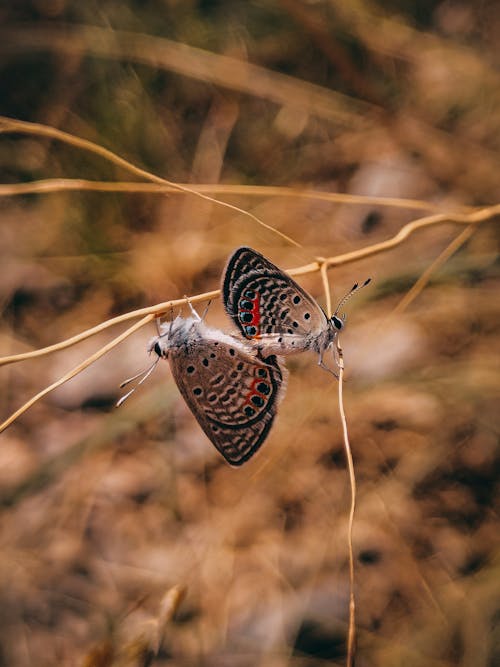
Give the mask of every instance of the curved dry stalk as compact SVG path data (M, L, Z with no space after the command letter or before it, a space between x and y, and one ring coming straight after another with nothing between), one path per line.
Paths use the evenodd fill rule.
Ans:
M322 280L325 296L326 312L329 319L332 315L332 308L331 293L330 286L328 278L328 267L326 261L322 261L320 265L320 272Z
M151 645L155 655L157 655L160 649L165 633L166 627L173 617L186 595L187 590L185 586L177 584L167 591L160 602L157 618L154 623L154 634Z
M52 346L35 351L18 355L13 355L0 359L0 365L38 356L62 349L82 340L117 323L145 315L145 317L125 332L105 346L74 369L31 399L0 425L0 432L9 425L37 401L48 393L68 380L99 358L132 333L159 315L169 310L172 305L181 305L189 301L194 302L209 300L219 296L221 292L217 290L211 292L161 304L132 312L105 322L72 338ZM467 214L460 214L448 215L443 214L425 217L407 224L392 238L362 249L334 257L317 260L307 265L287 271L291 275L301 275L318 271L322 271L328 285L326 272L329 267L346 263L390 249L400 244L414 232L419 229L427 226L449 222L474 225L484 221L500 213L500 204ZM329 288L325 293L329 294Z
M160 177L135 165L109 150L91 141L46 125L13 119L5 116L0 116L0 133L10 132L49 137L95 154L140 177L158 184L166 185L176 190L193 195L210 202L235 211L250 218L266 229L279 236L296 247L302 247L301 244L282 232L274 228L251 213L234 205L221 201L203 193Z
M467 213L437 214L418 219L404 225L396 235L387 240L372 245L365 248L340 255L325 260L330 267L348 263L364 258L395 247L408 238L411 234L419 229L438 224L450 223L463 224L478 224L494 217L500 214L500 204L498 204Z
M409 306L411 302L415 300L425 287L429 281L433 273L441 268L452 255L460 249L476 231L477 227L471 225L467 227L450 243L446 247L422 274L393 310L392 315L403 312Z
M170 71L224 88L260 98L285 107L295 107L305 114L344 124L350 127L365 126L372 114L380 112L380 107L334 90L250 63L245 60L215 53L161 37L135 32L74 24L63 28L44 26L10 28L2 34L2 51L26 52L45 50L63 56L67 54L81 54L122 61L141 63L159 70Z
M49 393L63 384L75 376L124 340L133 333L156 318L154 314L149 314L110 342L105 345L99 350L65 374L55 382L41 391L24 404L4 421L0 425L0 433L4 430L20 416L39 400Z
M347 643L346 667L352 667L354 659L356 631L355 620L355 613L356 609L354 587L355 575L354 571L353 532L353 526L356 503L356 481L351 449L349 442L347 424L343 402L343 380L344 366L342 350L337 338L337 351L339 363L338 400L343 433L344 445L348 467L351 492L351 501L348 524L349 581L350 585L349 606L349 621ZM394 312L404 310L418 295L424 288L433 272L442 266L475 232L477 227L470 223L444 250L420 277L396 308ZM321 271L328 307L328 315L331 316L331 303L326 266L324 262L321 266Z
M354 517L356 502L356 482L353 462L348 435L347 422L343 402L343 383L344 363L342 350L340 346L339 336L336 341L339 371L338 378L338 402L342 426L344 447L348 469L351 495L351 500L349 513L347 541L349 560L349 616L347 646L346 667L352 667L354 658L356 628L355 623L354 560L353 543L352 538ZM326 310L328 318L332 316L331 292L327 272L328 268L326 260L321 263L320 270L326 301Z
M0 196L13 196L29 194L52 193L64 191L90 191L162 194L166 193L173 194L211 193L248 196L257 196L311 199L341 204L367 205L439 212L443 207L422 200L388 197L382 197L320 191L308 188L292 187L221 184L187 184L179 183L177 188L167 184L134 182L110 181L96 181L84 179L52 178L25 183L7 184L0 184ZM474 211L472 207L461 207L464 212Z
M158 654L165 639L165 634L168 626L186 594L187 590L185 586L178 584L167 590L160 602L159 608L156 617L152 617L143 624L137 635L127 642L122 651L123 655L133 655L138 657L138 660L133 662L138 667L149 667L155 662L155 658ZM92 665L97 664L93 662Z
M49 354L64 349L84 340L112 326L129 320L148 315L154 315L156 318L168 312L173 308L181 307L189 302L193 303L207 301L215 298L220 295L220 291L216 290L191 297L186 297L181 299L173 300L152 306L140 309L112 318L68 339L47 347L32 351L8 356L0 358L0 366L15 362Z
M442 214L430 216L413 221L402 227L400 231L393 237L385 241L341 255L328 258L321 258L307 265L288 270L289 274L293 276L304 275L317 272L323 267L328 268L351 262L391 249L404 241L413 233L419 229L432 225L450 223L476 225L489 219L500 213L500 204L467 214L460 214L448 215ZM85 339L113 325L148 314L154 314L158 316L168 311L172 307L182 306L190 301L194 303L214 299L220 296L220 290L215 290L183 299L165 302L157 305L133 311L106 321L71 338L56 344L30 352L12 355L0 358L0 366L61 350Z
M355 581L354 564L353 539L353 526L356 503L356 481L353 460L348 435L347 422L343 402L343 380L344 366L342 350L337 337L337 349L339 368L338 395L339 408L342 426L344 446L348 468L350 484L351 496L348 524L348 534L347 539L348 543L349 563L349 620L347 644L347 651L346 666L351 667L353 664L355 644L356 629L355 622L355 610L356 612L354 585Z

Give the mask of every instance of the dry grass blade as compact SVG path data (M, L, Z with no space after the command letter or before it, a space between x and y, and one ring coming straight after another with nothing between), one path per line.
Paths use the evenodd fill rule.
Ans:
M154 662L162 646L164 640L167 627L185 596L186 590L184 586L177 585L167 590L160 602L157 616L146 621L139 632L120 647L117 646L118 641L113 641L109 638L96 645L85 657L81 667L106 667L117 664L124 665L135 665L139 667L150 667ZM141 601L137 601L137 607L141 607Z
M151 314L145 317L124 332L102 348L72 369L58 380L44 389L33 397L17 410L8 418L0 424L0 433L39 400L78 374L124 340L133 333L148 323L154 320L155 316Z
M470 239L478 228L472 225L464 230L449 244L423 273L395 308L393 314L403 312L417 297L422 291L428 283L432 275L444 265L452 255L456 252Z
M321 259L323 258L318 258L318 262L320 262L320 270L323 286L325 296L326 310L328 317L332 317L332 309L331 292L328 277L328 269L327 260Z
M323 262L328 268L352 262L393 248L405 241L411 234L420 229L430 226L448 223L467 224L478 224L500 214L500 205L478 210L472 214L456 215L449 215L443 214L422 218L411 222L406 225L392 238L349 253L328 258L322 258L312 263L286 271L291 275L296 276L319 272ZM7 356L0 359L0 366L55 352L77 343L105 329L122 322L149 314L154 314L158 316L166 312L172 307L182 306L189 301L196 303L218 298L220 294L219 289L182 299L174 300L130 312L106 321L71 338L48 347L25 353Z
M80 365L32 398L0 425L0 431L3 430L41 398L77 374L135 331L149 322L156 316L168 311L172 306L182 305L190 301L194 303L214 299L220 295L219 290L210 292L174 301L165 302L159 305L131 312L105 322L74 337L43 349L17 355L11 355L0 359L0 366L61 350L120 322L146 315L147 316L109 344L105 346ZM289 274L294 276L317 272L319 270L326 272L329 267L347 263L391 249L404 241L413 233L419 229L434 225L452 222L454 223L476 225L495 216L500 213L500 204L467 214L450 215L442 214L426 217L407 224L391 239L346 254L320 260L298 268L289 270ZM329 290L325 290L329 300ZM328 308L332 309L330 301Z
M37 136L49 137L95 154L140 177L158 184L165 185L188 194L193 195L210 202L227 208L248 217L294 246L301 248L301 244L285 234L277 230L249 212L226 202L221 201L185 186L180 185L140 168L109 150L95 143L49 126L41 124L18 120L0 116L0 132L22 133Z
M12 29L1 37L3 50L16 51L20 49L45 50L61 54L92 54L107 58L140 63L180 74L287 106L291 105L317 117L343 123L349 126L367 124L363 117L378 111L376 106L323 87L234 58L193 47L187 44L149 35L113 30L111 39L109 30L97 27L81 26L67 27L63 30L45 27Z
M295 187L244 185L220 184L189 184L180 183L176 186L156 183L122 182L116 181L96 181L84 179L52 178L25 183L5 184L0 184L0 196L15 196L39 193L51 193L65 191L129 192L159 194L179 194L206 193L264 197L276 197L301 198L340 204L350 204L364 206L368 205L406 209L432 211L437 212L443 210L440 206L423 200L389 197L382 197L331 192ZM474 210L465 207L464 211Z
M208 301L219 296L221 292L214 291L180 299L168 301L163 303L133 311L120 316L115 317L70 338L53 345L28 352L19 354L6 356L0 359L0 366L41 356L62 350L86 339L110 327L136 318L151 315L158 317L168 312L173 308L181 307L189 302L194 303ZM144 320L142 326L148 323L153 318Z
M337 350L339 371L338 382L338 403L342 425L344 449L348 468L351 496L351 501L349 513L347 541L349 561L349 615L347 645L346 667L352 667L354 661L356 630L355 609L356 611L354 586L355 582L354 573L354 558L352 537L356 499L356 482L353 462L348 435L347 422L343 402L343 378L344 368L343 353L337 336ZM324 261L321 266L321 274L326 301L328 318L332 316L331 292L327 272L327 265Z
M2 3L1 39L0 180L0 367L1 421L32 406L0 434L0 509L2 518L0 663L15 667L38 663L87 667L156 667L160 665L262 666L479 667L496 664L499 586L495 467L499 422L494 352L499 346L498 268L500 76L493 66L500 3L429 3L423 16L419 3L399 3L397 11L373 2L159 3L82 3L43 1ZM287 331L279 344L307 345L322 314L284 287L292 277L323 311L347 323L325 354L326 373L311 348L284 360L290 379L286 388L239 375L239 361L221 358L208 334L198 347L189 331L177 358L161 359L150 344L176 317L188 319L190 301L209 329L233 334L250 318L266 339L241 344L278 350L272 330ZM227 439L237 448L251 431L267 438L260 451L239 469L228 466L195 420L204 408L235 425ZM236 299L225 298L220 272L239 246L255 248L280 269L258 277L256 298L243 286L248 263L232 276ZM255 393L262 393L257 419L241 422ZM117 408L133 387L133 399Z
M150 667L154 662L162 646L164 640L167 627L185 596L186 592L185 586L176 585L168 590L163 597L160 603L157 617L147 621L143 630L124 647L124 654L128 656L130 664L134 664L140 667Z
M349 513L348 528L349 578L349 622L347 644L347 654L346 663L347 667L351 667L354 663L355 642L356 634L355 615L356 609L354 587L355 582L354 563L353 542L352 538L353 532L354 515L356 506L356 483L354 467L348 434L347 422L343 402L343 380L344 366L342 350L337 340L337 351L339 362L339 372L338 391L339 409L342 425L344 447L347 461L350 484L351 496L351 501Z
M177 585L168 590L161 601L157 618L155 622L155 633L153 638L151 648L156 656L160 649L165 633L166 627L173 617L186 594L186 589L179 585Z
M487 220L492 219L500 214L500 204L480 209L470 213L458 214L438 214L424 217L411 222L403 226L397 234L389 239L365 248L331 258L325 260L329 267L349 263L366 257L371 256L395 247L400 244L416 231L423 228L446 223L465 224L479 224Z

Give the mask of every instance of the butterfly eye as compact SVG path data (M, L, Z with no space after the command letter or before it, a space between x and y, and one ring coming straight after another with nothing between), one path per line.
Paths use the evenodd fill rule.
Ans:
M334 315L333 317L332 315L331 321L333 325L338 331L342 330L344 323L342 319Z
M158 341L154 345L153 350L157 355L158 357L162 357L162 351Z

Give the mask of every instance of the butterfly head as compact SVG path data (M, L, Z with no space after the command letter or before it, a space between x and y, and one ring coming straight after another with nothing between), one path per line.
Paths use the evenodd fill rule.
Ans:
M158 358L168 359L168 354L169 350L168 341L171 328L171 324L169 321L168 323L164 323L158 326L158 336L151 339L147 349L150 354L154 351Z
M197 321L192 318L182 318L178 316L173 321L165 322L160 325L157 325L158 335L150 340L148 347L148 353L154 352L158 358L168 359L170 349L184 340L193 326L196 326Z
M339 312L341 307L349 300L354 293L367 286L370 283L371 279L370 277L361 284L355 283L353 287L349 290L339 302L335 311L333 315L330 319L330 323L337 333L341 331L344 327L346 322L347 316L345 313L340 314Z
M153 352L160 358L168 358L168 349L161 346L160 341L160 337L159 337L152 340L149 346L148 350L150 353Z
M330 319L330 320L331 325L337 334L339 332L344 328L346 319L346 315L344 314L338 315L340 314L335 313Z

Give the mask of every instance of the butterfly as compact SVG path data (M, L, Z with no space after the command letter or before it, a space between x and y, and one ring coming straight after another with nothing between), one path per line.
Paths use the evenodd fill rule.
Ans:
M159 359L167 359L174 379L185 401L204 432L230 465L239 466L253 456L265 440L273 424L278 405L285 392L287 371L273 354L264 360L248 342L207 326L193 308L193 317L177 317L172 321L161 325L159 335L150 342L149 351L155 353L158 358L142 379L141 383L149 376ZM118 403L123 403L130 392Z
M222 295L225 310L239 330L244 339L251 341L264 357L268 355L289 355L313 349L318 355L318 364L326 370L337 376L323 361L324 354L335 342L339 333L345 326L345 315L339 313L339 309L352 294L369 283L369 278L360 287L356 284L340 302L333 316L329 318L313 297L288 275L259 253L248 247L240 247L230 256L222 278Z

